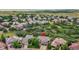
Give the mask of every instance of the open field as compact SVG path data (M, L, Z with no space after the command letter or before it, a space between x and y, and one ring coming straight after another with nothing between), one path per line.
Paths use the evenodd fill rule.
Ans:
M45 10L41 11L43 10L33 10L35 11L29 10L31 11L27 10L20 10L16 9L13 11L14 10L9 10L5 9L7 10L1 10L0 12L0 16L6 16L10 15L23 14L38 14L42 15L40 14L44 15L48 15L61 16L70 16L79 17L79 10L69 10L68 12L68 9L66 13L66 11L64 12L63 10L63 12L58 10L57 12L57 10L55 11L48 10L44 11ZM72 12L71 13L71 11L72 11Z

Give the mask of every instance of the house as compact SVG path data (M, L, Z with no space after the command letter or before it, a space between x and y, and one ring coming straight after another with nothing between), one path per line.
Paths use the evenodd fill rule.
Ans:
M7 37L6 40L6 44L10 44L14 41L18 41L16 40L20 41L23 39L20 37L14 36L10 36L12 37Z
M2 22L1 25L6 27L7 26L9 25L9 22Z
M29 24L32 24L33 22L34 21L30 18L27 19L27 20Z
M47 46L43 45L41 45L40 48L40 50L47 50Z
M79 50L79 42L75 42L77 43L72 43L69 47L70 50Z
M18 19L18 17L16 16L12 16L12 21L17 21Z
M22 39L22 43L26 45L28 45L28 40L34 37L32 36L34 35L26 35L25 38Z
M6 50L7 48L6 49L7 45L5 43L1 42L0 43L0 50Z
M68 42L62 38L58 37L59 38L56 38L52 41L51 46L52 46L56 47L64 44Z
M77 19L76 22L79 26L79 19Z
M22 30L24 28L23 24L17 24L19 25L15 25L16 29L18 30Z
M43 36L38 36L38 38L40 42L41 45L47 45L50 39L49 37Z

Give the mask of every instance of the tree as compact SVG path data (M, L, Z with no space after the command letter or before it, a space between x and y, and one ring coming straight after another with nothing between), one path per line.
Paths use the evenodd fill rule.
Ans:
M1 41L5 43L6 43L5 37L3 33L1 36Z

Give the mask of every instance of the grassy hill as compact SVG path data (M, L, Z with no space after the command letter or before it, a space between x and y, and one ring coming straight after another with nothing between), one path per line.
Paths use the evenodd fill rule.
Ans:
M48 15L52 15L65 16L72 16L79 17L79 10L71 9L51 9L49 10L45 9L47 10L41 9L40 10L34 9L26 9L28 10L24 9L9 9L11 10L6 9L4 10L0 10L0 16L15 15L18 14L25 14L23 13L28 14L41 14Z

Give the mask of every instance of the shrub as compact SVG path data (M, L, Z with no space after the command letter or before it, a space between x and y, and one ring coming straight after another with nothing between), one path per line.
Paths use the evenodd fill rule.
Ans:
M34 38L32 42L32 44L34 47L35 48L39 48L39 40L36 38Z
M23 45L19 42L17 41L13 41L15 42L12 42L12 46L15 48L21 48L22 46Z
M40 32L34 31L32 34L35 36L39 36L40 34Z
M28 39L29 46L28 44L28 48L39 48L39 40L37 38L33 38L29 40Z
M16 35L20 37L25 37L26 36L26 32L24 31L16 31Z
M31 38L30 40L29 38L28 43L31 44L32 42Z
M49 43L47 48L50 49L52 48L51 44Z
M5 28L1 31L6 32L7 32L9 31Z
M9 30L11 31L15 31L17 29L13 27L10 27Z
M52 46L53 49L56 50L68 50L69 48L67 42L66 44L55 47Z
M63 50L68 50L69 48L67 43L65 44L60 46L60 49Z

